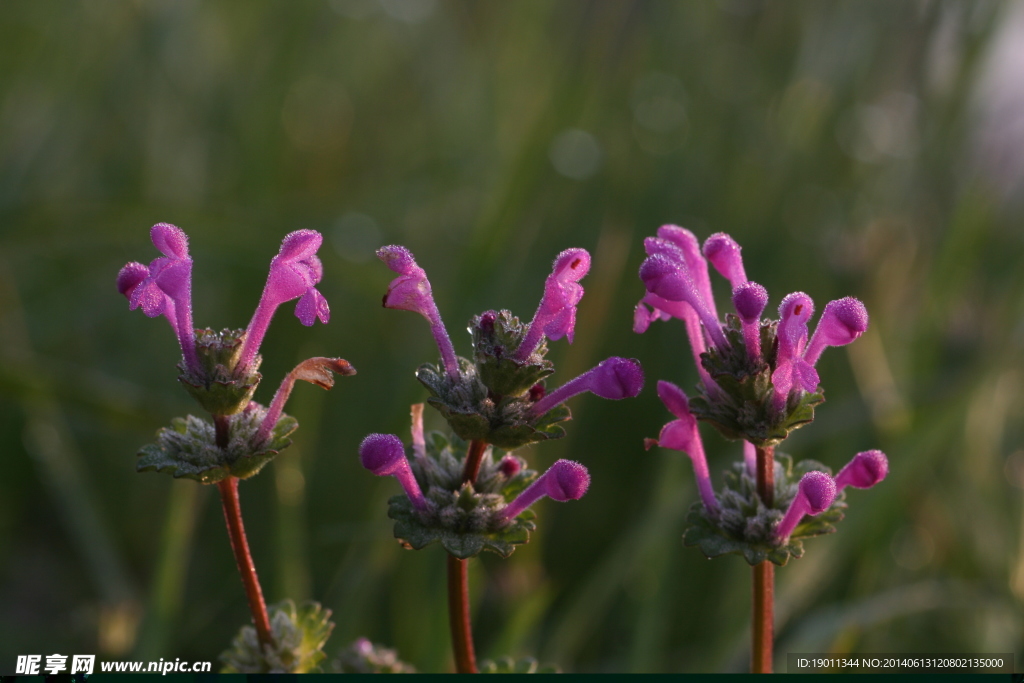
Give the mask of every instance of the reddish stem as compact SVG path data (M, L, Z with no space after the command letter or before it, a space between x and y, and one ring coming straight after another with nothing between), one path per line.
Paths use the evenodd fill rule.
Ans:
M751 669L753 673L772 673L774 626L774 566L769 560L753 566L752 654ZM758 494L765 506L771 508L774 504L774 472L773 447L758 447L756 477Z
M468 560L457 558L449 554L447 558L447 575L449 612L452 644L457 673L478 673L472 637L468 589Z
M463 474L463 482L475 483L479 473L483 455L486 449L487 442L481 439L475 439L470 442Z
M769 560L753 566L753 598L752 657L751 672L756 673L773 673L773 646L774 565Z
M247 540L242 518L238 493L238 478L229 476L218 483L227 530L238 570L246 593L259 641L262 647L273 644L267 609ZM226 448L229 434L229 417L214 415L216 442L221 449Z
M447 581L449 612L452 646L458 673L478 673L472 637L472 628L469 609L468 576L467 560L457 558L449 554L447 558ZM469 445L463 475L463 482L475 483L481 466L482 458L488 443L481 439L473 439Z

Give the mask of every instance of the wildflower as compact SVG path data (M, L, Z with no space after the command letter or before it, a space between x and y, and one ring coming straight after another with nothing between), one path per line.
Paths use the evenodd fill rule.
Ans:
M587 390L609 400L637 396L644 382L639 362L614 356L549 393L544 380L556 371L546 356L548 340L574 339L577 306L585 292L580 282L590 269L590 253L578 248L564 250L555 259L533 318L526 326L508 311L487 310L469 320L473 346L472 359L457 356L435 303L428 278L407 248L394 245L381 248L376 255L399 276L392 280L383 301L385 307L413 311L426 317L440 352L441 365L423 364L415 375L432 395L427 401L443 415L454 433L450 440L439 434L423 435L421 410L413 409L413 459L410 463L397 437L370 435L361 446L362 463L377 473L398 475L407 494L390 499L388 515L395 520L394 534L405 547L419 549L438 541L446 549L453 653L459 673L478 673L472 637L466 560L487 549L508 558L517 544L525 543L535 526L529 507L544 495L561 501L581 498L591 479L584 465L561 459L540 477L512 452L499 456L496 449L511 451L530 443L563 436L566 432L558 424L571 418L566 400Z
M402 442L397 436L386 434L371 434L364 439L359 448L362 465L374 474L380 476L395 476L413 505L420 510L426 509L427 503L409 465Z
M812 365L802 358L807 339L807 322L814 310L813 301L803 292L795 292L784 298L779 309L780 320L778 328L778 348L776 356L776 368L772 375L772 382L774 389L773 402L776 412L783 412L792 389L813 392L819 384L819 378Z
M503 510L502 515L506 520L514 519L539 499L546 496L560 502L580 499L586 492L590 483L590 476L586 468L577 462L562 459L557 461L542 475L531 484Z
M814 366L827 346L843 346L859 338L867 328L869 319L865 306L858 300L851 297L832 301L827 304L809 343L807 339L807 322L813 312L813 302L805 293L794 293L786 297L780 306L779 348L776 360L776 370L771 377L775 392L773 401L776 411L783 412L792 390L813 392L820 381Z
M277 256L271 261L269 276L255 312L247 330L194 329L191 310L191 282L192 262L188 250L188 236L178 227L163 223L153 226L149 235L162 255L147 266L133 261L122 268L117 277L117 290L130 300L130 309L141 308L148 317L165 316L179 339L183 359L179 381L213 417L213 423L196 417L176 418L170 429L160 429L156 442L141 449L137 471L155 470L214 484L229 477L248 478L291 443L287 437L297 428L297 422L282 411L297 379L329 388L333 385L333 374L352 375L356 370L344 359L315 357L301 362L285 377L267 408L251 400L261 379L259 348L276 307L297 298L296 315L307 327L317 319L326 322L329 318L328 304L316 287L322 276L322 267L316 254L323 237L313 230L299 230L286 235Z
M656 445L684 452L691 458L701 500L689 517L691 525L684 539L688 545L699 544L708 556L731 552L742 553L752 565L768 559L779 564L802 552L799 538L829 531L842 514L836 508L801 526L801 518L828 511L844 486L870 485L884 477L887 466L879 451L860 454L834 480L813 462L794 468L788 457L780 454L781 463L773 461L774 448L793 430L814 420L814 408L824 400L816 365L825 347L846 345L861 336L868 326L867 310L859 300L849 297L827 303L813 335L808 333L815 306L809 295L797 291L783 298L777 320L762 319L770 295L762 285L748 279L740 245L724 232L711 235L701 248L692 233L676 226L662 226L655 237L645 238L646 257L638 272L647 291L634 311L634 331L644 333L655 320L683 320L700 380L691 399L675 384L659 381L658 396L675 419L664 425L658 439L646 439L647 448ZM728 438L743 441L743 460L725 475L726 485L716 496L696 421L709 422ZM709 265L730 282L735 313L719 319L710 289Z
M828 303L813 337L808 342L808 323L815 309L811 297L799 291L783 298L777 322L761 320L769 295L761 284L748 280L739 245L725 233L717 233L706 240L702 250L697 249L697 240L690 232L674 226L663 226L656 236L645 239L647 255L638 273L648 291L634 312L634 331L644 332L653 320L675 318L684 320L701 383L700 393L690 404L696 418L709 421L729 438L747 440L756 445L773 445L784 439L790 431L813 420L813 406L823 401L815 365L824 347L844 345L859 337L867 327L868 315L862 303L850 297ZM724 322L719 321L707 282L708 262L733 285L732 301L738 316L727 316Z
M686 453L691 459L698 488L705 510L712 516L718 516L719 506L713 490L705 453L696 420L690 412L688 400L684 392L675 385L666 381L659 381L657 387L659 397L665 406L677 419L668 423L663 427L657 440L647 440L646 448L656 445Z
M322 265L316 253L322 243L322 234L312 230L298 230L287 235L284 239L278 254L272 259L267 281L255 312L245 332L245 338L240 355L236 372L240 374L245 372L255 357L274 313L281 304L299 298L294 313L303 325L310 327L317 318L323 323L329 322L330 311L326 300L315 286L322 278L323 270Z
M356 370L344 359L316 357L300 362L284 379L267 408L251 399L260 381L258 350L274 312L280 304L299 298L295 313L306 326L329 320L328 304L316 287L322 276L322 266L316 254L323 237L313 230L300 230L287 235L271 264L269 276L253 318L246 330L194 329L190 296L192 266L186 234L178 227L163 223L153 226L149 234L155 247L164 255L145 265L131 261L118 272L117 290L129 299L131 311L140 307L148 317L165 316L177 336L182 354L179 381L210 415L210 420L191 416L172 419L170 427L158 430L155 443L141 447L136 466L138 472L155 471L218 486L228 535L252 616L252 626L244 626L222 658L226 671L255 673L271 671L298 673L314 671L324 656L322 649L332 629L329 612L316 603L266 605L246 537L238 490L238 481L253 476L291 442L289 436L299 427L296 420L282 412L297 379L331 389L335 374L352 375Z
M793 500L775 532L776 538L781 542L785 542L805 515L816 515L828 509L834 500L837 492L836 482L827 474L819 471L812 471L804 475L800 480L798 494Z
M383 300L383 305L388 308L412 311L421 314L427 319L441 354L443 364L448 375L454 380L458 380L459 372L454 349L433 298L430 283L424 270L416 264L414 257L407 248L397 245L383 247L377 251L377 256L393 271L399 274L390 284Z
M534 403L530 411L537 415L542 415L552 408L574 396L587 391L606 399L616 400L638 395L643 386L644 378L642 369L638 361L630 359L611 357L584 373L544 396Z
M276 308L287 301L299 298L295 313L303 324L309 326L317 319L327 323L329 316L328 304L316 287L322 277L322 266L316 254L322 242L321 234L312 230L296 230L285 237L278 254L272 259L268 278L255 312L246 330L194 330L192 318L191 287L192 262L188 252L188 237L179 227L162 223L151 228L151 240L164 256L153 260L148 267L136 262L129 263L118 273L117 286L119 292L129 298L131 311L140 307L149 318L162 315L168 319L178 338L183 358L183 368L179 380L200 404L214 415L231 415L242 411L248 405L260 380L258 351Z
M392 245L378 249L377 256L399 276L392 280L383 301L385 307L421 313L428 321L441 356L441 368L427 363L417 370L417 377L432 394L428 402L442 413L458 436L467 441L478 440L510 450L531 442L560 437L565 433L556 423L569 419L569 410L561 405L569 398L586 390L606 398L617 399L636 396L642 388L643 376L638 361L612 357L558 389L548 392L542 383L555 369L544 357L547 352L546 340L573 339L577 305L584 292L579 282L589 270L591 259L586 250L576 248L563 251L555 260L533 320L526 326L507 311L487 311L469 321L474 344L473 360L457 357L432 295L429 278L406 247Z
M170 324L178 340L186 368L195 373L200 373L200 365L196 353L193 331L191 295L191 277L192 261L189 255L187 235L178 227L163 222L152 227L150 233L152 242L164 256L154 259L148 267L138 262L132 262L123 267L117 277L117 290L130 300L130 311L141 307L147 317L164 316Z
M848 486L861 489L870 488L884 479L888 473L888 462L884 452L877 450L869 450L857 454L835 477L837 491L841 491Z
M553 340L557 340L565 336L571 344L573 340L576 314L576 307L584 293L583 287L577 283L589 272L591 261L589 253L583 249L576 248L563 251L555 260L552 273L546 279L544 293L534 317L515 354L517 360L524 361L533 354L543 337Z

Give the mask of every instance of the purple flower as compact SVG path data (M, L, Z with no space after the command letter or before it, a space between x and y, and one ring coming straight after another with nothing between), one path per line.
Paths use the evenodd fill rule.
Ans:
M511 521L537 501L545 496L560 502L580 499L586 492L590 483L590 476L586 468L580 463L563 459L555 462L549 469L530 485L502 510L501 515L507 521Z
M636 308L634 314L634 331L642 334L655 319L667 320L673 317L684 321L696 367L704 385L710 393L717 393L717 385L702 366L700 357L707 349L707 339L720 348L729 347L719 323L710 285L707 262L702 254L697 240L690 231L668 224L659 228L657 237L646 238L644 242L648 257L641 266L640 276L648 291ZM654 309L648 312L647 305Z
M830 346L836 347L848 344L860 337L868 326L869 318L866 308L863 303L851 296L842 299L831 301L826 306L811 339L806 348L804 356L805 360L812 365L816 363L825 347Z
M379 476L395 476L413 505L420 511L427 509L428 504L413 474L405 453L405 449L401 441L397 436L388 434L371 434L364 439L359 448L361 462L366 469Z
M552 272L545 281L544 293L528 330L515 354L516 360L525 361L536 349L543 337L553 340L557 340L565 336L571 344L573 340L576 315L576 307L584 293L583 287L577 283L589 272L591 261L589 253L582 248L572 248L559 253L554 262Z
M669 301L684 302L690 305L704 326L704 331L713 343L721 348L728 348L728 344L717 318L705 299L700 295L690 271L683 260L671 257L667 251L659 251L650 256L641 264L640 277L649 292Z
M634 331L643 334L654 320L676 318L684 321L698 373L702 381L704 392L709 400L725 398L721 388L713 379L703 358L710 345L717 349L719 359L727 358L730 345L723 326L718 320L708 278L709 262L733 287L733 303L739 318L749 368L762 368L771 349L761 349L761 317L768 301L768 294L764 287L747 279L739 244L724 232L711 235L700 249L692 233L676 226L661 226L656 237L647 237L644 242L647 255L639 274L648 292L634 309ZM868 314L862 302L850 297L831 302L827 305L813 337L808 341L808 322L814 311L813 301L805 293L797 292L786 297L780 306L780 320L777 327L777 347L771 368L772 410L779 415L785 414L790 396L818 390L819 378L814 366L826 346L844 345L859 337L868 326ZM715 376L734 375L738 377L751 371L747 368L722 366L727 360L719 360Z
M705 304L710 310L713 316L718 318L711 286L707 262L703 256L698 239L691 231L674 225L662 225L657 232L657 238L673 243L681 252L684 262L689 271L697 289Z
M317 318L323 323L328 323L330 311L326 300L314 286L320 282L323 272L322 265L316 253L322 243L322 234L313 230L298 230L287 235L282 242L279 252L272 260L267 281L255 312L247 328L235 375L244 375L257 354L271 320L278 306L294 299L299 299L295 309L295 314L303 325L311 326Z
M813 302L805 293L797 292L786 297L780 306L781 319L778 330L779 347L772 382L775 393L773 399L776 411L784 411L789 395L792 391L814 392L819 382L818 375L814 367L825 347L849 344L863 334L867 328L869 320L865 305L851 296L827 303L810 342L807 341L807 323L813 312Z
M805 515L816 515L828 509L834 500L837 493L836 482L826 473L818 471L813 471L805 474L800 481L797 495L792 502L776 530L774 535L776 540L784 544Z
M456 381L459 377L459 369L454 348L442 321L432 294L430 283L424 270L418 266L411 252L403 246L392 245L379 248L376 255L393 271L400 275L390 283L388 290L383 299L383 307L415 312L426 318L431 327L432 332L441 354L443 364L450 378Z
M719 273L728 280L734 289L746 283L747 279L741 254L741 247L729 235L720 232L712 235L706 239L703 248L703 254Z
M588 391L607 399L615 400L635 397L642 390L644 379L642 368L637 360L617 357L610 357L593 368L545 395L534 403L531 410L533 414L539 416L576 395Z
M734 287L732 298L733 303L741 322L748 359L754 365L761 357L760 328L761 317L768 300L768 294L764 287L754 282L747 281Z
M819 379L816 369L802 357L807 341L807 322L813 313L814 309L813 301L803 291L786 295L779 307L780 321L778 327L778 349L776 357L776 368L772 375L772 382L774 389L774 407L777 412L784 412L789 394L794 390L812 392L818 387Z
M711 516L719 515L719 506L713 490L705 453L696 420L690 412L688 400L685 394L678 386L666 381L659 381L657 387L659 397L665 406L677 419L666 424L662 429L658 440L647 440L647 447L657 444L662 447L683 452L691 459L699 492L706 510Z
M837 492L848 486L863 489L867 489L882 481L888 475L888 462L884 453L879 450L870 450L857 454L838 474L835 478Z
M140 307L148 317L165 316L177 336L184 360L185 369L196 375L203 375L196 351L191 305L191 277L192 261L189 256L187 235L178 227L163 222L152 227L150 233L152 242L164 256L153 260L148 267L140 263L132 262L123 267L117 276L117 287L119 292L129 298L131 311Z

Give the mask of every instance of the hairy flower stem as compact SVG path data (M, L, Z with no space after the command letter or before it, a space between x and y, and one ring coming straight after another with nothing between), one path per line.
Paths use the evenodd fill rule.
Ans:
M751 667L752 673L772 673L772 666L774 627L774 566L769 560L753 566L752 662ZM772 507L774 503L774 474L773 447L757 447L756 452L757 463L756 478L758 494L766 507Z
M470 442L468 450L463 476L463 482L469 482L475 484L481 465L482 458L487 446L487 442L480 439L475 439Z
M478 673L472 636L469 606L468 583L468 560L457 558L449 554L447 558L447 574L449 613L453 651L457 673Z
M241 514L238 492L238 478L229 476L217 483L220 494L229 537L236 563L248 600L259 642L262 646L273 645L267 608L247 541ZM229 418L225 416L214 415L216 444L223 449L227 447Z

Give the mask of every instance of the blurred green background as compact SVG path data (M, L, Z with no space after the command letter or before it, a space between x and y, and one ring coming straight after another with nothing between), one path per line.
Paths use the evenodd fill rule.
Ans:
M478 655L532 654L572 671L743 671L747 665L750 569L736 556L710 561L680 543L686 509L697 498L690 464L682 454L641 447L670 417L652 391L659 377L692 387L696 379L681 322L658 323L641 337L630 331L643 239L664 223L684 224L700 237L726 230L744 245L747 273L771 292L771 311L788 291L805 290L819 303L850 294L864 300L873 316L869 333L846 349L828 351L818 366L828 401L783 450L839 468L858 450L881 447L890 457L890 478L872 491L853 491L838 534L808 542L806 556L777 572L777 668L785 670L785 652L1013 652L1024 656L1023 430L1024 258L1024 4L983 2L762 2L339 0L312 2L8 2L0 30L0 420L4 467L0 485L0 669L12 668L16 654L99 654L99 658L214 659L249 616L212 489L134 470L135 451L174 416L197 410L176 382L177 345L166 323L129 311L113 280L124 262L155 258L147 228L160 221L176 223L191 235L196 326L243 327L251 314L283 234L302 227L320 230L331 323L306 329L283 306L264 343L262 403L296 361L315 355L342 355L360 370L327 392L302 384L287 407L301 422L293 447L240 489L249 537L268 600L315 598L335 612L331 653L360 635L394 647L423 671L450 667L442 550L404 551L392 540L385 502L398 486L360 468L355 448L371 430L408 435L408 405L426 398L412 371L437 353L423 319L379 307L391 273L371 255L380 244L404 243L427 271L458 351L468 353L465 320L488 307L532 315L553 256L572 245L593 253L574 344L553 343L559 383L612 354L639 358L649 387L634 401L575 398L568 437L525 453L537 469L565 456L587 464L594 482L579 503L539 505L539 532L507 561L487 556L471 563ZM715 479L741 449L703 430Z

